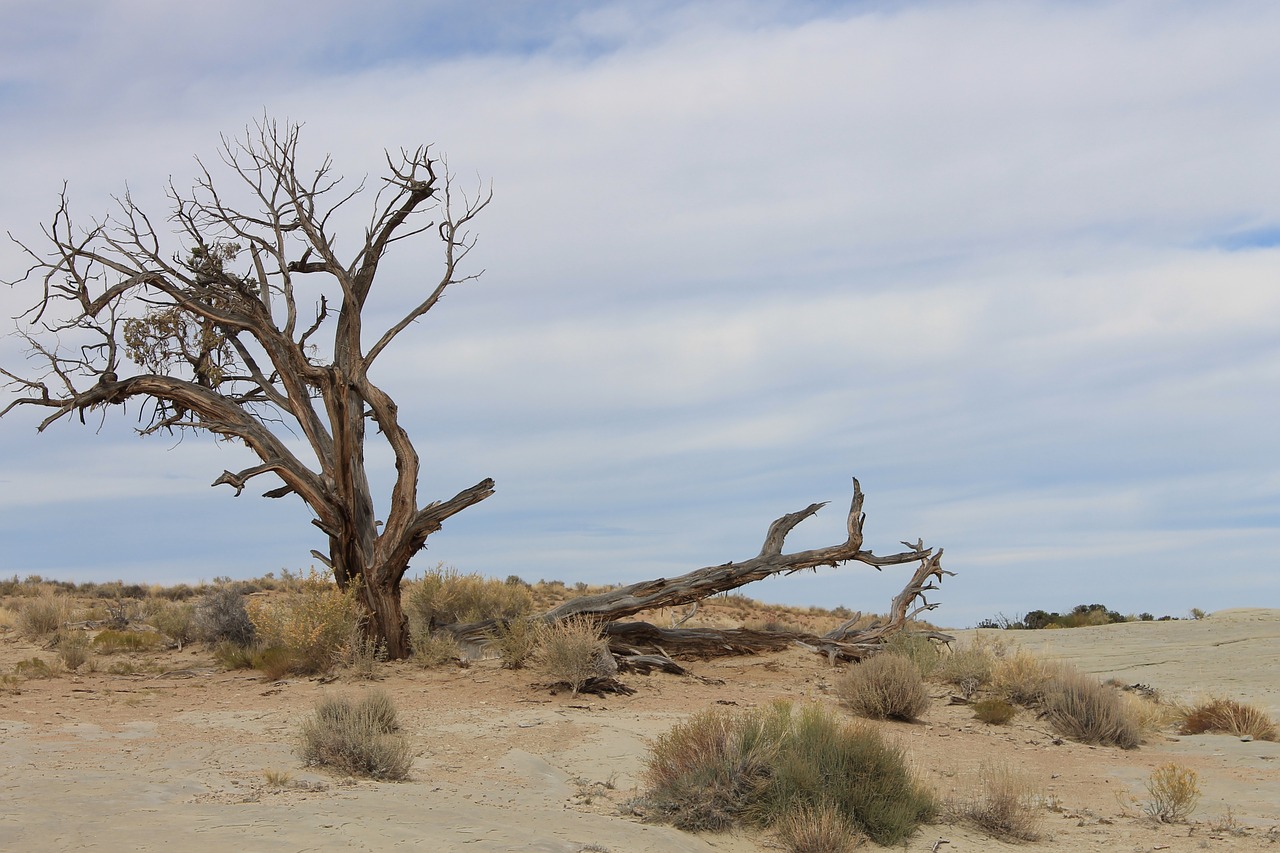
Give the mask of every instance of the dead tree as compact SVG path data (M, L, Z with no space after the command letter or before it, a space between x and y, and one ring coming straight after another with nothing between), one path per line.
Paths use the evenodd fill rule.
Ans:
M425 147L389 154L365 232L353 255L341 257L333 226L364 186L345 186L326 157L310 172L297 163L299 127L264 120L239 139L222 141L220 156L236 193L227 194L202 162L189 193L169 186L171 234L124 194L112 215L81 228L73 224L65 188L39 248L19 243L33 261L25 276L11 283L31 288L32 307L18 319L31 359L28 369L0 369L18 395L0 414L28 405L51 410L38 426L40 432L65 416L136 401L142 406L140 433L198 431L241 442L257 456L258 464L216 478L239 494L256 477L270 476L281 483L264 494L273 499L295 494L307 504L328 541L327 553L312 552L330 567L340 588L356 588L372 633L395 659L410 651L399 589L410 560L446 519L493 494L493 481L487 478L445 500L419 505L419 458L391 397L369 377L376 362L401 333L435 307L448 289L477 278L461 269L475 242L467 228L490 201L490 192L465 195L453 187L444 165ZM386 328L366 329L364 312L383 260L394 243L418 236L438 239L441 256L438 270L426 274L396 322ZM384 520L377 520L364 460L369 423L394 454L396 474ZM305 453L285 439L293 435L305 439Z

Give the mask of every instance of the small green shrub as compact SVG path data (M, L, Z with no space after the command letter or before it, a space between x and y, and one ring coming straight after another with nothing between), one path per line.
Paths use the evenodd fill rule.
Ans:
M567 684L575 695L590 679L610 676L616 673L617 667L605 641L601 639L599 626L590 619L568 618L542 628L536 659L537 670L557 684Z
M1043 816L1043 792L1027 774L1016 771L1005 765L985 765L979 770L976 791L953 802L951 808L957 817L973 824L993 837L1030 841L1038 840Z
M1239 736L1250 736L1257 740L1277 741L1277 728L1266 712L1255 706L1224 698L1215 698L1197 705L1187 711L1179 729L1182 734L1223 733Z
M1136 748L1141 740L1141 730L1138 722L1129 711L1117 689L1069 667L1061 667L1044 688L1044 710L1052 727L1063 736L1083 743L1105 745L1128 749Z
M937 810L933 796L917 783L901 750L886 743L872 727L844 722L823 706L809 705L795 712L789 703L778 703L738 715L714 710L697 714L657 739L643 775L648 789L644 800L659 818L686 830L721 830L739 822L778 827L803 815L832 811L853 829L884 845L897 844Z
M1189 816L1199 801L1200 791L1196 772L1171 762L1156 769L1146 782L1146 788L1151 798L1144 806L1144 810L1153 817L1165 823L1181 822Z
M1002 725L1009 722L1016 714L1016 707L1005 700L993 697L978 701L972 706L975 718L982 722L993 725Z
M375 690L356 703L344 698L325 699L318 704L313 715L303 722L300 736L299 755L308 765L327 767L350 775L382 780L401 780L407 778L413 759L408 740L401 732L394 705L385 693Z
M274 681L282 679L292 672L297 671L300 667L298 656L294 650L280 646L265 646L246 650L249 667L243 667L258 670L266 681Z
M891 653L880 653L850 666L835 684L836 693L844 704L855 714L873 719L895 719L909 721L917 719L929 707L929 696L917 667L910 659Z

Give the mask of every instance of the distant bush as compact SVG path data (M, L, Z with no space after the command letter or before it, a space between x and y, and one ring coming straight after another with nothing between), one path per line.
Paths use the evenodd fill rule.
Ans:
M1118 690L1076 670L1064 666L1060 668L1047 683L1044 690L1044 710L1052 727L1063 736L1083 743L1114 746L1124 749L1137 748L1141 739L1141 727L1128 710Z
M192 630L196 638L212 644L227 642L244 647L252 645L255 639L255 628L247 612L244 596L238 587L231 584L214 588L200 597L194 606L192 613Z
M421 579L405 584L403 598L406 612L415 628L429 630L436 627L454 624L477 622L489 619L510 619L527 614L532 610L533 598L527 585L520 583L509 583L475 574L461 574L455 569L441 565L426 573Z
M1237 736L1250 736L1257 740L1277 741L1277 728L1266 712L1254 706L1223 698L1216 698L1197 705L1187 711L1180 728L1181 734L1225 733Z
M601 638L599 626L590 619L569 618L547 626L540 631L539 645L535 658L538 670L554 682L567 684L575 695L591 679L615 675L617 667L606 642Z
M343 698L324 699L318 704L313 715L302 723L298 755L309 765L327 767L350 775L382 780L401 780L407 778L413 759L408 740L400 730L395 707L386 693L372 692L358 702Z
M929 696L916 665L908 658L888 652L875 655L849 667L836 682L835 690L842 702L855 714L874 719L895 719L911 721L919 717L929 707Z
M1165 823L1181 822L1189 816L1199 801L1200 791L1196 772L1171 762L1155 769L1145 784L1151 798L1143 808L1149 815Z
M872 727L844 722L823 706L811 705L795 711L789 703L779 703L734 716L718 710L699 713L657 739L644 773L647 789L644 801L656 817L686 830L723 830L739 822L783 828L796 821L813 823L816 815L833 813L847 825L852 844L860 831L881 845L898 844L936 812L934 796L918 784L901 750L886 743ZM835 831L832 819L824 819L823 836Z

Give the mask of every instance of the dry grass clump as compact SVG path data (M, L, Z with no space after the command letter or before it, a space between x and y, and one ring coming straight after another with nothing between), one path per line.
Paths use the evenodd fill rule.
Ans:
M590 679L613 676L618 669L605 641L601 638L599 626L588 618L569 618L547 626L540 631L540 641L534 658L537 669L554 683L566 683L575 695Z
M1119 690L1069 667L1061 666L1043 688L1043 708L1052 727L1063 736L1083 743L1115 746L1124 749L1136 748L1141 740L1141 730L1138 722L1128 710Z
M16 625L18 632L29 639L41 639L59 630L69 617L71 609L69 599L64 595L54 594L46 591L23 601L17 612Z
M1189 816L1199 801L1200 791L1197 772L1171 762L1156 769L1146 782L1146 788L1151 798L1144 806L1144 810L1151 816L1164 823L1181 822Z
M57 642L57 648L60 661L67 670L74 672L91 659L91 644L88 635L83 631L78 630L59 635Z
M894 653L880 653L851 666L836 682L835 689L842 702L855 714L874 719L895 719L909 721L917 719L929 707L929 697L918 668L910 659Z
M1012 654L996 660L991 676L991 685L995 693L1013 703L1028 706L1037 705L1043 701L1046 688L1055 675L1056 666L1041 659L1023 649L1019 649Z
M417 629L411 633L412 651L411 662L423 669L432 669L449 664L456 664L463 654L461 647L452 635L444 631L434 632L424 629Z
M935 800L916 780L901 750L886 743L872 727L844 722L822 705L807 705L796 712L788 702L735 715L716 710L699 713L657 739L644 773L647 789L645 802L659 818L686 830L723 830L738 822L796 830L796 837L822 837L828 842L842 821L851 845L862 832L881 845L897 844L937 811ZM834 846L792 849L842 849Z
M778 826L779 837L791 853L848 853L861 845L865 839L833 805L825 803L818 806L805 806L797 809L780 820Z
M328 670L345 659L349 651L350 640L359 628L362 617L353 586L344 591L325 576L313 572L310 577L302 581L297 592L283 594L268 600L253 600L247 607L248 615L261 646L265 649L282 649L292 660L286 670L301 674L312 674Z
M146 622L176 643L179 650L197 638L195 611L195 607L192 603L183 601L172 601L157 598L149 600L150 612Z
M540 641L540 632L538 624L526 618L516 618L498 623L490 634L489 644L497 650L504 669L521 669L533 659Z
M1258 707L1223 698L1215 698L1199 704L1187 711L1180 727L1181 734L1224 733L1239 736L1250 736L1256 740L1277 741L1277 728L1266 712Z
M950 653L941 656L933 676L943 682L957 687L969 698L980 689L990 684L997 661L996 653L991 644L975 642L958 648Z
M937 643L924 634L903 630L893 634L885 645L885 651L907 658L913 662L923 678L929 678L938 668L941 662L941 654Z
M505 582L475 574L461 574L455 568L439 565L419 579L405 585L402 595L406 612L416 629L429 629L439 626L482 621L488 619L510 619L530 613L533 606L533 598L527 585L515 578L513 582Z
M401 731L394 705L388 696L380 691L373 691L357 702L344 698L331 698L323 700L317 705L314 714L301 724L299 755L308 765L328 767L350 775L382 780L401 780L407 778L413 759L408 741Z
M1030 775L1013 769L1004 764L986 764L979 769L974 790L951 801L950 810L959 819L971 823L990 835L999 838L1033 841L1038 839L1043 817L1044 792Z

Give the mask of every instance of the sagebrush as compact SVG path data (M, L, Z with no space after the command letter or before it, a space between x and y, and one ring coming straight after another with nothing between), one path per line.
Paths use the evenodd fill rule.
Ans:
M847 824L850 833L864 833L879 844L895 844L910 835L937 810L934 796L917 781L901 749L887 743L871 726L844 721L822 705L808 705L796 710L788 703L782 702L736 715L715 709L697 714L657 739L645 768L646 802L655 817L688 830L723 830L737 823L780 827L807 812L811 816L831 809Z
M850 666L836 682L835 689L842 702L855 714L874 719L895 719L909 721L917 719L929 707L929 695L916 664L909 658L893 653L880 653Z
M541 630L535 659L538 670L554 683L567 684L575 694L592 679L613 676L618 669L606 642L601 638L599 626L588 618L569 618L546 626Z
M1052 727L1063 736L1083 743L1114 746L1124 749L1136 748L1141 741L1141 727L1116 688L1067 666L1060 666L1043 688L1044 711Z
M384 692L373 691L357 701L346 698L331 698L320 701L312 715L301 724L299 755L307 765L327 767L350 775L382 780L401 780L407 778L413 759L409 742L401 730L394 704Z

